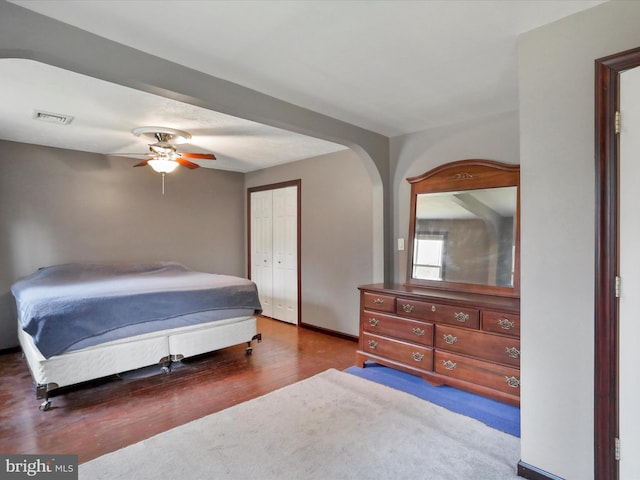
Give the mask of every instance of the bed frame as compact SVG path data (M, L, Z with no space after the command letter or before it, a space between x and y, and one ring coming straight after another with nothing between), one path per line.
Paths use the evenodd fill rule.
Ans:
M261 341L261 334L257 332L256 316L233 318L184 327L144 334L54 356L46 359L35 346L32 338L19 327L19 340L26 360L32 375L37 399L45 399L38 408L42 411L48 411L51 405L50 393L58 388L75 384L156 364L166 373L170 372L172 363L193 356L240 344L247 342L246 353L252 354L252 340Z

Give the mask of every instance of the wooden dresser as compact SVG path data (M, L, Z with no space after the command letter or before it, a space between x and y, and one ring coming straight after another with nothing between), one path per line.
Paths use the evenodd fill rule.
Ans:
M398 285L373 284L361 286L359 347L355 363L362 368L367 360L418 375L433 385L449 385L514 405L519 405L520 391L520 302L518 298Z

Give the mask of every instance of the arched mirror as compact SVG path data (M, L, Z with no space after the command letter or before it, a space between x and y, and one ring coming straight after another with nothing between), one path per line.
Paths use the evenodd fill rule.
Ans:
M421 175L407 179L411 185L411 205L407 278L408 285L509 296L519 296L519 165L508 164L487 160L470 159L453 162L440 166Z

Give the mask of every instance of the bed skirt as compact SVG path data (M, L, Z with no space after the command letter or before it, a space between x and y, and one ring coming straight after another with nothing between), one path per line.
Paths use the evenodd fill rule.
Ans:
M157 364L167 368L171 362L238 344L247 343L247 353L251 353L251 341L261 339L257 331L256 316L233 318L144 334L54 356L46 359L36 347L30 335L18 328L20 343L35 384L37 397L46 399L40 406L40 410L48 410L50 405L49 394L53 389Z

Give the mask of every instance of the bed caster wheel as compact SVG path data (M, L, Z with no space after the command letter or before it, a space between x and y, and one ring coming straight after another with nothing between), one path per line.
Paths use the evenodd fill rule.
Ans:
M251 355L253 350L252 347L247 347L246 350L246 355Z
M169 374L171 371L171 367L169 366L165 366L161 367L161 372L164 374Z
M51 406L51 400L46 400L39 405L39 409L42 413L43 412L50 410Z

